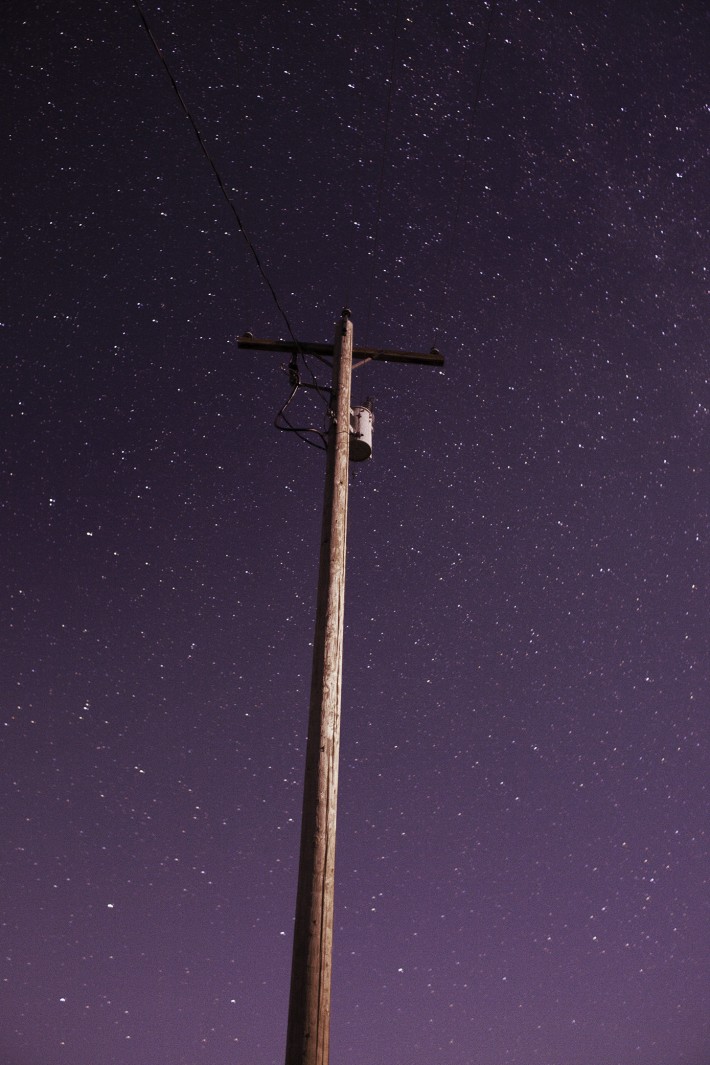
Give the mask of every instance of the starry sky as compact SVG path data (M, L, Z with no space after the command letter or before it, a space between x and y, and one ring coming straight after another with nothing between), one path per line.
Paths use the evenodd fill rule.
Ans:
M374 456L351 471L331 1052L336 1065L702 1065L710 1063L708 853L708 527L710 415L708 201L710 15L701 0L495 0L290 0L145 0L145 14L297 338L329 342L343 304L351 306L356 343L445 353L445 369L372 363L354 371L353 400L375 395ZM2 914L0 1062L11 1065L277 1065L284 1053L324 457L272 423L290 389L283 356L238 350L237 336L287 337L284 323L130 0L11 0L3 43L4 209L2 605ZM296 425L324 427L324 405L304 389L288 408ZM320 384L327 368L308 362Z

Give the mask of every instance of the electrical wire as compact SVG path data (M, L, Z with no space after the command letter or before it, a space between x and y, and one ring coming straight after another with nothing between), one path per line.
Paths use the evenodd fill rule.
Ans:
M326 435L319 430L311 427L299 427L293 426L286 416L285 412L301 386L300 381L296 381L293 385L291 393L278 412L274 420L274 425L277 430L295 433L304 442L321 450L327 450L328 443ZM303 434L313 434L319 437L321 442L318 443Z
M288 318L280 302L273 285L267 275L257 251L245 228L234 202L230 196L217 166L209 151L193 116L188 107L175 78L147 20L139 0L133 1L147 35L168 77L182 109L189 122L200 148L212 171L222 194L236 222L239 231L246 243L255 262L260 275L270 293L274 303L287 328L289 334L300 353L300 345L295 335Z
M444 273L444 279L441 304L441 321L434 333L432 346L436 346L439 333L443 327L450 283L455 241L463 198L465 176L468 170L473 138L474 122L481 98L483 82L491 37L492 20L495 7L495 0L490 0L483 50L479 68L476 88L470 116L469 128L463 164L453 219L450 227L449 248Z
M319 385L316 376L307 360L273 285L266 273L258 253L242 221L236 206L229 194L220 172L206 145L198 126L185 100L167 61L148 22L139 0L132 0L153 48L167 75L174 92L197 140L199 146L212 171L221 192L236 222L238 230L246 243L261 276L296 348L290 368L294 384L291 393L276 415L274 423L278 430L294 432L305 442L320 449L327 449L327 438L321 431L314 428L293 426L284 413L300 387L312 387L330 410L331 399L325 400L323 394L331 390ZM298 364L299 356L312 381L310 386L301 386ZM323 356L314 353L315 358L329 366L329 361ZM317 443L304 434L315 434L322 442Z

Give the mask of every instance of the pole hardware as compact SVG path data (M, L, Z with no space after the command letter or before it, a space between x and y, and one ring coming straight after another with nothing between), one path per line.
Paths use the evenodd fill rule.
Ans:
M247 332L237 341L240 349L319 356L332 358L332 415L327 435L325 480L302 817L285 1065L329 1065L329 1051L336 826L342 676L348 488L351 441L351 384L354 355L363 360L442 366L445 360L435 348L425 353L353 346L353 326L349 309L345 308L337 324L333 345L257 339ZM373 412L369 400L359 411Z

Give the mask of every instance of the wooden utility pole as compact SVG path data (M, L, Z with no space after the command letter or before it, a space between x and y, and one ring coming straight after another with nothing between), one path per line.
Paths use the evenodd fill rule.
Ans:
M353 354L366 361L374 360L443 365L443 359L435 350L428 354L381 349L353 348L353 327L347 309L337 326L334 346L239 338L239 348L332 356L332 423L328 434L324 498L301 835L285 1065L329 1065L329 1044L336 826L343 646L351 381Z

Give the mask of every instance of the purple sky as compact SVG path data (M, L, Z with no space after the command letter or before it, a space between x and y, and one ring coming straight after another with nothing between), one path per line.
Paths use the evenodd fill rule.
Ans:
M144 10L299 339L328 342L343 304L352 307L356 343L445 353L446 369L372 364L355 371L353 400L376 395L374 457L351 477L331 1058L333 1065L710 1065L708 900L709 514L708 200L710 15L704 2L496 2L479 105L473 108L489 18L485 2L149 2ZM238 334L283 338L285 329L131 3L108 0L11 3L0 88L5 105L4 431L2 721L1 1065L281 1065L284 1049L324 456L271 425L289 390L284 357L238 351ZM323 406L304 390L289 408L297 424L323 426Z

